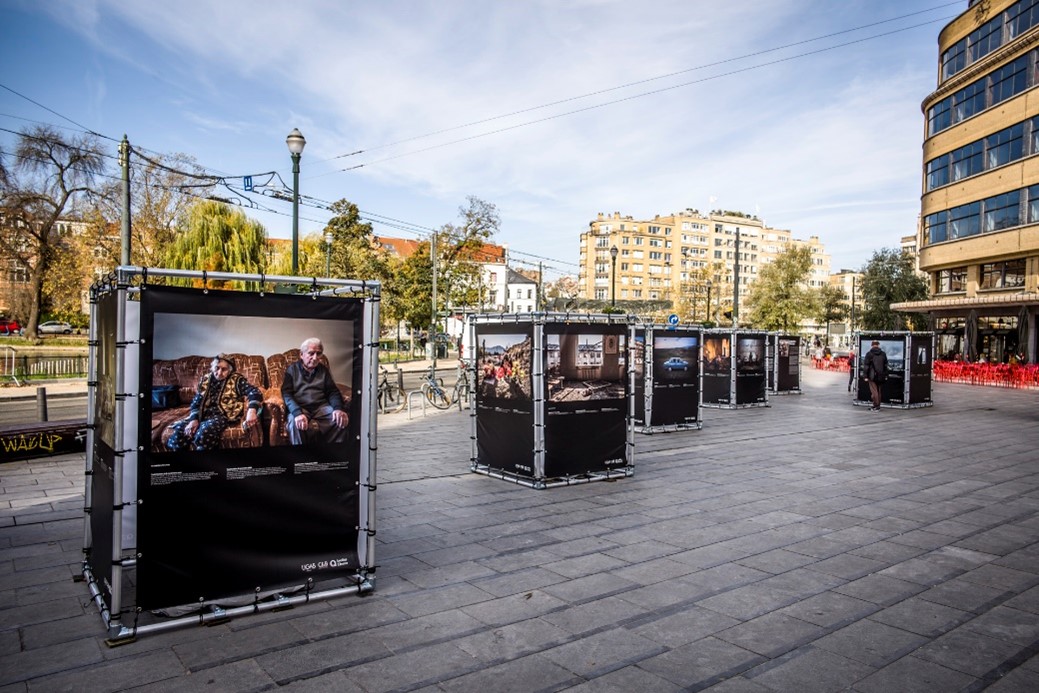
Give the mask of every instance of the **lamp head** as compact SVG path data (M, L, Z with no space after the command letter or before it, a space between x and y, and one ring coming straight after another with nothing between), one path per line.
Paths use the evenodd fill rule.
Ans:
M289 134L286 139L286 143L291 154L296 156L301 155L306 144L306 140L297 128L294 128Z
M619 251L617 247L613 245L610 249L610 252L611 258L616 259L617 256Z

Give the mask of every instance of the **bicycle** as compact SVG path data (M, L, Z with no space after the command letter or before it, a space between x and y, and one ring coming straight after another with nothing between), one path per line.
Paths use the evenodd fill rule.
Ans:
M381 375L377 391L377 402L379 411L385 413L394 413L402 410L406 405L407 396L404 390L395 382L390 382L387 369L380 367Z
M450 401L453 402L467 402L471 396L472 390L468 374L464 362L460 362L457 371L457 378L453 386Z
M445 389L442 378L437 378L433 367L430 367L421 384L421 391L428 402L438 409L447 409L451 403L451 397Z

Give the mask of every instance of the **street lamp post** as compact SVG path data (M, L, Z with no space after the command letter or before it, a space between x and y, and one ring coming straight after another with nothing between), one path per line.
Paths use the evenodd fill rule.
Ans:
M330 256L334 237L332 233L325 233L326 253L326 270L325 275L326 277L330 276Z
M615 245L610 248L611 264L611 309L615 308L615 291L616 269L616 263L619 250Z
M712 283L709 278L706 282L707 293L706 310L706 317L705 322L711 322L711 299Z
M292 132L287 136L286 141L293 164L293 201L292 224L292 265L291 272L294 277L298 274L298 251L299 229L299 176L301 155L306 143L305 139L298 129L294 128Z

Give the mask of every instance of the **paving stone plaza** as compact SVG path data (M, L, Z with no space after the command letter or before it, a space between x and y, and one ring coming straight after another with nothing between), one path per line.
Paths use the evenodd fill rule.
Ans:
M382 415L378 443L377 581L374 592L235 619L226 624L153 633L113 649L79 574L83 540L83 454L0 465L0 693L19 691L498 691L863 691L1039 691L1039 391L936 383L933 408L873 412L852 405L845 374L805 370L802 395L773 397L769 408L705 411L703 430L636 436L635 477L539 491L469 472L470 422L467 411Z

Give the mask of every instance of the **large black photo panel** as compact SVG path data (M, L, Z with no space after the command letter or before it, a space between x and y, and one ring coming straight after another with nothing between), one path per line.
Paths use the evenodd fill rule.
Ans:
M545 477L556 478L603 472L628 466L626 455L627 413L627 334L625 325L601 324L580 325L550 322L544 326L545 401Z
M702 351L704 372L703 379L703 402L711 404L733 404L733 378L731 354L731 334L704 334Z
M740 405L756 404L767 402L767 383L765 359L767 333L756 334L736 332L735 337L736 403Z
M652 415L650 425L655 426L683 424L695 424L698 420L699 394L700 334L674 330L670 331L654 331L652 356L653 360Z
M477 325L475 333L476 355L476 388L477 464L529 479L534 477L534 422L532 392L533 327L529 324Z
M141 397L139 424L138 606L148 610L347 578L357 573L363 532L360 493L361 474L360 413L364 303L361 299L170 288L144 285L141 292L141 388L153 388L153 397ZM307 366L309 381L346 413L345 430L341 415L305 442L293 445L282 385L302 369L300 347L306 338L318 338L324 346L318 363ZM226 417L208 438L186 444L179 422L194 407ZM256 407L257 397L262 403L257 421L241 413Z

